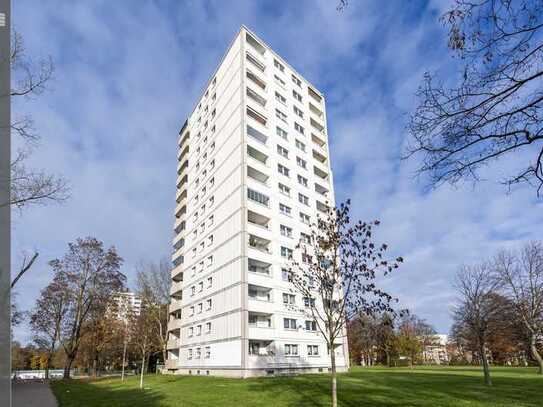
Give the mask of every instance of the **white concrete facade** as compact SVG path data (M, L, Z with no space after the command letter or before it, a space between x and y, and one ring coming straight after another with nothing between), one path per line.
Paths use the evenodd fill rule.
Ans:
M333 180L329 157L324 96L251 32L242 26L179 135L178 169L174 243L167 370L177 373L245 377L286 373L327 371L329 364L326 343L303 314L294 311L283 302L293 301L303 308L303 298L283 296L292 288L282 272L289 250L293 250L302 232L308 231L307 219L315 216L327 201L334 205ZM336 349L338 370L345 370L348 366L347 339Z

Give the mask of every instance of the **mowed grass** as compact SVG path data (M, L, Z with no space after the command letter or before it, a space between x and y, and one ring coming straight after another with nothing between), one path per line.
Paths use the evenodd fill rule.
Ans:
M133 407L216 406L233 407L256 406L330 406L330 378L325 374L289 377L271 377L252 379L232 379L198 376L149 375L145 377L145 389L140 391L138 378L132 377L123 383L118 379L106 379L94 381L58 381L51 383L60 407L89 407L102 406L115 407L128 406ZM482 373L480 369L469 367L419 367L414 369L404 368L354 368L352 372L340 375L338 382L338 398L340 407L385 407L402 406L433 407L437 406L484 407L528 407L543 406L543 377L536 374L533 368L492 368L493 387L489 388L482 384Z

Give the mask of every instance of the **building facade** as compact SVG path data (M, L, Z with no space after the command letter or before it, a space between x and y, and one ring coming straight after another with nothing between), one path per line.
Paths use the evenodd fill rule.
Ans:
M141 298L132 292L119 292L114 295L113 308L112 306L113 311L118 319L123 320L127 320L129 316L139 316L141 311Z
M330 165L324 96L246 27L241 27L204 91L194 110L181 129L178 141L178 161L175 225L167 368L171 373L244 377L302 372L321 372L329 369L329 357L326 343L311 321L291 306L303 307L304 299L292 292L285 266L301 235L318 212L326 210L326 203L334 204L333 178ZM338 371L349 368L346 335L336 349Z

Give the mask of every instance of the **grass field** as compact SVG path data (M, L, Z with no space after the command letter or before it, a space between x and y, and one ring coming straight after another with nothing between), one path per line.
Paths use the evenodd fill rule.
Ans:
M113 407L128 406L132 407L217 406L225 407L264 406L282 407L287 406L328 406L330 402L329 393L330 384L328 375L307 375L292 377L277 377L240 380L197 376L160 376L150 375L145 378L145 391L138 390L138 378L132 377L123 383L118 379L106 379L95 381L54 381L52 387L61 407L89 407L102 406ZM409 406L426 407L446 406L477 407L528 407L543 406L543 377L535 375L535 369L523 368L492 368L494 387L488 388L483 385L481 371L475 368L441 367L423 367L414 369L402 368L356 368L350 373L340 375L338 386L339 406L350 407L370 406L375 407Z

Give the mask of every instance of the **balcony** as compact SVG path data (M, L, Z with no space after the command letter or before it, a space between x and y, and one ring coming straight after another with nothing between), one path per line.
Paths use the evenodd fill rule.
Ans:
M186 221L182 220L184 221L176 222L176 224L174 230L175 233L178 234L185 230L186 228Z
M272 319L273 314L269 313L249 312L248 319L248 324L250 328L273 328Z
M185 174L182 178L178 177L178 179L177 188L180 189L184 184L188 182L188 174Z
M314 174L318 176L319 178L323 180L328 181L329 177L329 174L316 166L314 166Z
M167 342L167 347L168 351L170 349L174 350L175 349L179 349L180 345L180 343L179 339L169 339ZM171 360L176 360L174 359L168 359L167 362Z
M248 243L250 248L254 249L263 253L271 254L271 240L265 239L252 234L250 234L249 237L249 242Z
M269 263L260 261L255 259L249 258L248 261L248 271L255 274L269 277L271 274L271 264Z
M328 209L329 209L328 205L325 204L319 201L316 201L316 206L317 210L318 210L323 213L327 213Z
M176 202L178 205L182 201L187 198L187 190L185 189L181 190L177 190L176 195Z
M268 126L267 125L267 117L262 114L256 111L256 110L249 106L247 106L246 109L247 116L253 120L254 122L259 124L264 127Z
M247 69L246 74L247 79L249 79L250 83L254 84L255 85L263 91L267 90L266 89L266 82L258 76L249 70L248 71Z
M313 144L314 143L324 151L325 149L326 144L325 140L324 140L317 135L316 136L313 132L312 134L311 132Z
M172 281L170 291L170 293L173 298L181 300L182 298L183 279L175 281Z
M182 320L179 312L179 317L171 318L170 319L168 323L168 330L171 331L176 331L182 328ZM174 336L172 335L170 334L170 336Z
M183 255L179 254L173 258L172 264L173 263L174 268L178 266L183 264L184 263L184 259Z
M251 356L274 356L275 354L274 344L272 340L249 340L249 345L248 354Z
M190 137L190 131L188 131L184 132L188 123L186 121L180 133L180 139L178 144L180 149L181 148L182 148L184 144L184 143L188 141Z
M179 162L183 161L185 157L186 157L189 152L189 145L186 145L183 149L179 149L178 155L177 157Z
M254 160L267 167L268 165L268 156L253 147L249 145L247 147L247 151L248 157Z
M173 280L178 281L182 281L183 279L183 267L179 266L178 267L174 267L171 271L171 275Z
M310 123L313 128L317 130L320 134L324 134L324 126L323 126L315 120L312 118L310 118Z
M179 311L182 309L182 300L177 300L179 299L172 298L170 304L169 308L169 312L172 313Z
M257 41L254 37L247 33L246 36L246 41L251 47L251 48L255 50L259 55L264 56L264 55L266 51L265 47Z
M264 229L269 230L269 224L270 218L267 217L259 214L250 210L249 209L247 213L248 217L248 222L251 224Z
M173 370L178 368L179 359L177 358L170 358L166 360L165 365L166 369Z
M322 103L322 96L320 95L314 90L310 87L308 87L308 93L317 104L321 105Z
M181 216L186 214L187 210L187 207L185 203L183 206L182 206L176 211L175 216L177 219L181 218Z
M183 173L186 168L188 168L189 164L189 160L187 159L178 167L177 174L180 175Z
M315 159L320 162L320 163L325 164L327 163L327 159L326 156L320 153L314 149L313 148L312 154L314 159Z
M324 118L323 117L323 112L310 102L309 103L309 108L312 113L317 117L320 119Z
M317 183L314 184L315 190L316 192L323 196L327 198L328 196L329 190L326 188Z
M266 145L268 137L266 135L259 131L249 125L247 125L247 135L251 137L253 139L262 144Z
M247 195L248 199L261 205L269 208L269 197L266 195L250 188L248 188L247 191Z
M266 103L266 99L249 87L247 87L246 92L247 96L253 101L262 107L265 107Z
M247 166L247 174L248 178L263 185L268 186L268 182L269 176L266 174L250 166Z
M248 294L249 300L257 301L270 302L272 301L272 289L267 287L257 286L258 285L249 284L248 287Z

